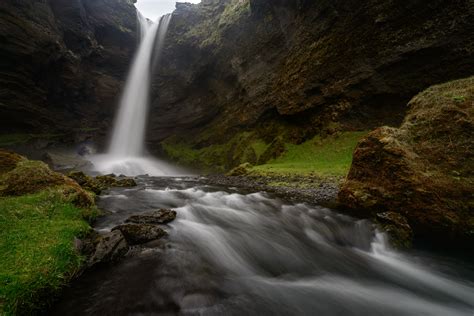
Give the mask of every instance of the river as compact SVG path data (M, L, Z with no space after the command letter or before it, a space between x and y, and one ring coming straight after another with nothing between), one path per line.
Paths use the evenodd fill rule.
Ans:
M51 311L53 315L415 315L474 315L474 266L468 261L417 250L397 252L388 248L383 234L374 230L370 222L353 218L316 205L290 203L266 193L244 192L235 188L212 186L197 178L166 178L138 177L139 186L129 189L114 189L101 196L98 205L110 214L99 219L95 226L96 230L106 231L121 223L130 215L159 208L174 208L178 214L177 219L166 226L169 236L164 239L150 243L148 249L137 248L133 255L114 265L99 268L84 274L67 289Z

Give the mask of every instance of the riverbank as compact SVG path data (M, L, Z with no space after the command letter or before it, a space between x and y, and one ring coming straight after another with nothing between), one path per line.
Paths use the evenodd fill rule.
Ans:
M11 152L1 150L0 155L0 314L11 315L29 314L45 307L53 300L63 286L73 278L81 269L83 258L76 248L76 240L88 234L91 229L88 223L97 213L92 195L88 193L72 180L51 170L42 162L32 161Z

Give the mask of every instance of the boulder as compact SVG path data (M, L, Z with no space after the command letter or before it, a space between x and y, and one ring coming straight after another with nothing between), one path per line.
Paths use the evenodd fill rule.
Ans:
M120 230L114 230L106 234L97 236L97 239L93 242L94 248L91 255L88 260L88 265L91 266L95 265L99 263L104 263L116 261L123 257L127 253L128 249L128 245L126 240L124 236Z
M69 153L55 152L47 152L43 155L42 160L50 166L54 170L64 170L81 169L93 167L91 162L76 154Z
M400 128L383 127L376 129L359 142L354 152L352 165L347 178L343 184L338 196L341 209L362 217L372 217L385 222L390 217L390 224L401 228L404 235L408 235L408 225L412 228L415 239L426 239L451 247L474 247L474 106L474 77L434 86L416 96L409 104L409 113ZM402 217L396 218L393 214L387 217L386 211L395 212Z
M125 237L128 243L132 245L136 245L141 244L161 238L167 235L166 231L165 231L156 225L148 224L133 224L123 224L116 227L111 231L120 231Z
M126 221L126 223L145 224L166 224L172 221L176 218L177 213L175 211L168 209L160 209L160 210L148 212L143 213L130 216Z

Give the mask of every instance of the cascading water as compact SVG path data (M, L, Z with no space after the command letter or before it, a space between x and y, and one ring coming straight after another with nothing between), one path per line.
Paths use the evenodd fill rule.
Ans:
M137 12L141 41L126 82L125 88L120 101L119 110L114 127L112 138L108 154L90 157L96 168L99 172L127 174L131 176L145 174L160 176L181 174L181 171L162 161L145 156L145 137L147 116L150 100L150 93L152 74L152 66L157 63L162 50L172 15L170 14L163 16L158 23L152 23Z
M139 177L139 187L131 189L115 189L99 199L99 208L109 211L110 215L99 219L95 227L100 231L108 231L139 210L144 212L161 208L172 208L177 211L178 219L163 227L170 233L166 238L149 244L139 253L112 267L108 266L88 274L71 288L51 315L298 315L417 316L421 315L450 316L472 316L474 309L474 289L472 264L412 251L406 254L390 249L385 242L384 235L374 230L368 221L353 219L319 206L289 203L264 193L240 193L238 189L214 187L194 179L161 178Z

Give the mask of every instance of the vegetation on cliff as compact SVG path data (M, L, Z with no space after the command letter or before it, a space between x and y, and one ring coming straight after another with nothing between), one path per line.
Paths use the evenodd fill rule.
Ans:
M0 150L0 314L13 315L31 313L45 307L57 293L74 275L80 269L83 258L75 248L74 242L76 238L83 236L89 232L90 227L87 221L97 215L92 195L85 191L74 181L58 173L52 171L42 162L28 160L12 152Z

